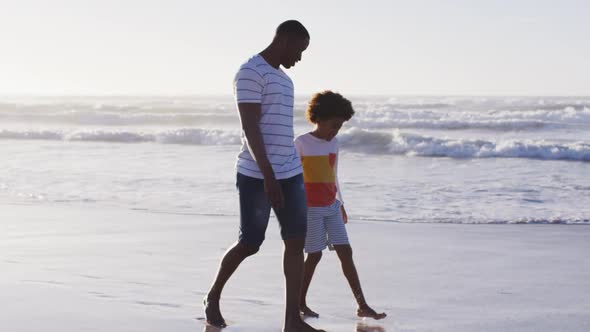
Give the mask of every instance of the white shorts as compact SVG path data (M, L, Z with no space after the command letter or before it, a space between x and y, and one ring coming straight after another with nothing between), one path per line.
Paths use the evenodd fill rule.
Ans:
M349 244L347 233L343 219L340 210L341 203L337 199L333 204L323 207L308 207L307 222L307 232L305 242L305 253L314 253L324 250L329 245L345 245Z

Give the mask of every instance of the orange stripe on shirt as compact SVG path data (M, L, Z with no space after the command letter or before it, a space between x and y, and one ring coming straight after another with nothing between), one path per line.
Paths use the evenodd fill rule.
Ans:
M327 155L313 156L302 156L302 161L304 177L308 206L326 206L332 204L335 200L337 189L335 180L336 178L334 169L336 157L336 154L331 153Z

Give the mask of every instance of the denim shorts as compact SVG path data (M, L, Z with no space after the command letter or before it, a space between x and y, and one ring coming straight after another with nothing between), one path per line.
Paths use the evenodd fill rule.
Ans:
M237 173L237 178L236 185L239 193L240 213L240 224L239 241L247 245L258 247L262 244L265 238L265 234L269 219L272 206L264 190L264 180L250 177ZM305 190L303 179L303 175L301 174L287 179L278 180L281 186L284 200L284 207L280 209L273 209L279 222L282 240L295 239L305 239L307 228L307 208Z

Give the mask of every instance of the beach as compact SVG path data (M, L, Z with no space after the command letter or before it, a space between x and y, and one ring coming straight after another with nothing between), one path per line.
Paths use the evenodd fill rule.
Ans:
M311 325L331 331L586 331L590 329L590 258L590 207L590 102L588 98L484 97L353 97L356 113L340 132L339 181L350 221L347 227L364 292L370 305L389 316L380 322L355 318L355 303L333 252L324 253L308 294L308 304L321 318L308 320ZM211 284L224 251L237 240L239 213L234 165L240 141L237 113L231 96L145 97L9 97L0 100L0 241L0 331L215 331L205 326L201 301ZM226 286L220 307L230 326L225 331L281 331L284 306L281 242L276 221L272 216L266 240L258 254L246 260ZM303 116L306 98L296 98L294 122L296 135L311 129Z
M590 227L561 225L493 225L419 224L359 221L352 219L348 225L356 263L368 302L378 310L387 311L388 317L381 321L356 319L353 299L333 253L325 254L311 286L308 304L321 315L319 319L309 319L310 324L332 331L587 331L590 327L590 302L586 295L590 285L590 261L588 257ZM51 331L205 331L201 301L215 273L220 257L237 236L237 217L158 213L120 209L89 209L81 205L56 206L4 205L0 212L2 223L0 296L2 330L20 332L44 330ZM267 232L267 239L259 253L246 261L229 282L223 294L222 310L230 325L225 331L280 331L284 303L281 258L282 247L276 221L273 217Z
M302 286L303 312L320 315L301 319L323 332L590 332L590 42L590 1L374 1L363 3L336 1L261 2L181 1L7 1L0 12L0 181L0 332L281 332L309 328L297 320L297 286L291 243L283 263L284 245L276 216L272 211L262 246L258 248L267 206L257 178L262 179L271 205L280 206L284 237L298 241L305 235L310 259ZM326 241L344 246L324 250L308 290L309 275L318 256L314 249L324 245L324 228L330 234ZM289 275L289 317L285 313L285 268ZM323 226L314 216L330 212ZM304 202L313 209L301 217ZM350 260L347 238L352 248L354 265Z

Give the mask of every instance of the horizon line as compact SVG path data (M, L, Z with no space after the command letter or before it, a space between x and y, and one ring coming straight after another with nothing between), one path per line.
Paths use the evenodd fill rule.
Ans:
M165 98L178 97L182 98L197 97L233 97L232 93L72 93L68 94L60 93L4 93L0 92L0 98L28 97L53 98L63 97L80 98L112 97L119 98L148 97L158 97ZM510 93L503 94L497 93L483 93L479 94L465 93L466 94L452 93L447 94L439 93L347 93L346 96L363 97L433 97L516 97L531 98L538 97L555 98L559 97L576 98L590 98L590 94L532 94ZM318 92L300 93L295 93L295 97L310 96ZM337 89L332 91L339 92Z

